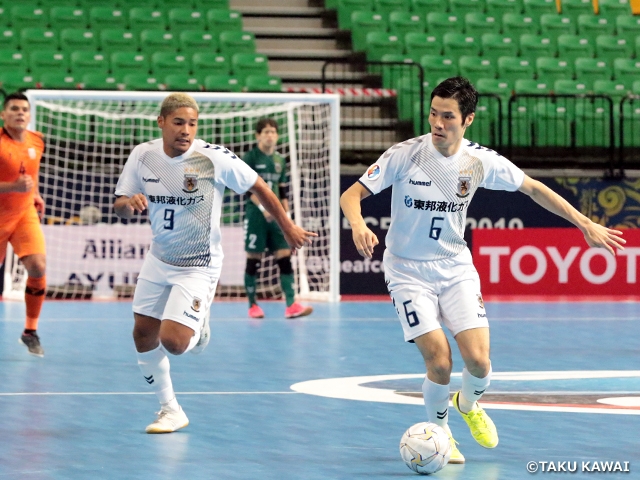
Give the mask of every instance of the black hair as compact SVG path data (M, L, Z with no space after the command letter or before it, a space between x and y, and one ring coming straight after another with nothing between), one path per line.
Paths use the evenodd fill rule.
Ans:
M446 79L437 85L431 93L431 101L436 96L444 99L449 98L456 100L462 116L463 125L468 115L475 112L478 100L478 93L469 80L463 77L458 76Z
M5 110L8 104L11 100L23 100L28 102L29 101L27 97L27 96L20 92L15 92L8 95L4 98L3 107Z
M262 118L257 122L256 127L256 133L259 134L263 131L262 130L268 126L270 126L276 129L276 133L278 130L278 124L274 119L270 118Z

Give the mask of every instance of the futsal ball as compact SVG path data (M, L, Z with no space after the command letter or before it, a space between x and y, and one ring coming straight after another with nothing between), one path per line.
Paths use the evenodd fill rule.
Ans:
M101 221L102 216L101 211L96 207L92 205L88 205L81 208L79 212L79 217L81 225L93 225Z
M400 451L402 458L408 467L419 474L427 475L435 473L442 469L449 461L451 453L451 447L449 435L442 427L433 423L423 422L411 426L404 434L400 442Z

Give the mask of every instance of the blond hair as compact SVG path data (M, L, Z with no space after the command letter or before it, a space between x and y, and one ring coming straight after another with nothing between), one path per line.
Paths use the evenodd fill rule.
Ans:
M198 112L199 110L198 106L195 100L191 95L184 93L172 93L166 97L163 101L161 105L160 116L165 117L173 112L178 109L184 107L191 108Z

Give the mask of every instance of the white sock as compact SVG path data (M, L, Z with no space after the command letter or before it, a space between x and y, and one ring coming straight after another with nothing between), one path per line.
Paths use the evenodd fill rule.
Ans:
M170 376L170 365L169 360L161 345L157 348L150 351L141 353L137 351L138 364L146 381L155 393L161 405L170 404L172 400L175 401L175 395Z
M426 376L422 386L423 396L427 413L428 421L436 424L442 427L446 427L448 422L449 389L449 385L442 385L434 383Z
M492 371L490 367L489 373L483 378L478 378L471 375L465 367L462 373L462 385L460 394L458 398L458 406L463 413L467 413L476 407L476 403L483 395L490 384L490 379Z

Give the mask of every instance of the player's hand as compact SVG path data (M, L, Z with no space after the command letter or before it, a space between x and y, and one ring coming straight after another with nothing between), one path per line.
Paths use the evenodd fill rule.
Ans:
M622 238L623 232L617 230L613 230L593 222L590 222L584 230L583 232L587 243L590 247L601 248L605 248L613 255L615 255L615 249L620 250L624 250L624 244L626 244L626 240Z
M40 194L36 194L34 197L34 206L38 214L38 216L41 220L43 218L45 211L45 203Z
M129 198L127 205L130 214L138 213L142 213L146 209L148 205L147 198L142 194L139 193Z
M285 239L291 248L295 250L302 247L306 244L311 245L313 237L319 236L315 233L306 231L302 228L292 223L290 228L283 232Z
M14 183L14 191L22 193L29 192L33 189L34 185L33 178L32 180L31 176L22 174Z
M359 254L366 258L372 258L374 247L379 244L377 236L365 225L361 227L352 227L352 234L353 240Z

